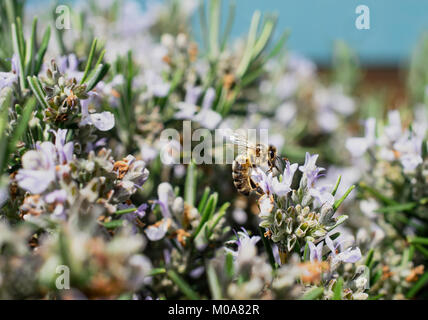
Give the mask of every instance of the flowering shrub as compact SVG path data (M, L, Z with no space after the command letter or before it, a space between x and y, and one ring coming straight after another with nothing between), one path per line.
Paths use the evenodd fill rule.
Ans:
M0 103L0 299L314 299L343 300L427 298L428 275L425 267L428 254L427 207L428 170L425 103L420 88L427 85L415 69L423 60L423 52L412 61L409 88L417 107L390 111L384 122L382 102L367 112L368 98L357 89L361 81L356 55L343 43L336 43L330 80L321 79L314 63L284 48L287 32L273 42L276 17L255 12L245 38L230 41L231 17L224 28L220 25L221 1L198 2L187 0L150 5L145 12L133 1L75 5L69 13L80 22L70 30L51 29L45 7L31 23L20 0L1 2ZM193 157L186 163L188 149L196 150L202 159L228 147L236 129L269 130L268 144L241 142L239 156L232 149L234 162L201 164ZM229 139L209 150L204 148L217 128ZM190 19L199 6L202 38L198 43ZM185 121L191 121L193 131L187 132ZM358 119L365 119L364 131Z

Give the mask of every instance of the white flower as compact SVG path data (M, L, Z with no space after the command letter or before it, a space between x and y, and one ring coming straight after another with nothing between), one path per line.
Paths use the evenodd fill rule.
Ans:
M177 119L186 119L195 121L199 123L204 127L210 130L214 129L218 126L222 119L221 115L211 109L215 98L215 90L209 87L205 93L204 98L202 102L202 108L200 108L196 105L199 98L202 93L202 88L189 86L186 90L186 96L184 101L177 103L178 110L174 116Z
M188 120L192 119L197 111L197 107L196 105L184 102L178 102L177 105L178 110L175 114L174 117L177 119L183 119Z
M285 125L287 125L295 118L297 111L296 105L294 103L290 102L285 102L278 107L275 113L275 118L281 123Z
M18 79L19 68L18 63L18 55L14 54L11 60L12 60L12 71L10 72L0 72L0 92L3 88L8 87L12 87L14 83L17 83Z
M346 143L346 147L349 151L353 157L360 157L370 148L375 145L376 141L376 121L374 118L370 118L365 121L365 137L355 137L347 139Z
M375 199L371 198L367 200L361 200L360 203L360 210L368 217L372 219L377 217L378 215L375 211L379 208L379 204L378 203Z
M291 185L293 180L294 174L296 171L298 167L297 163L290 165L290 164L287 160L286 167L282 176L282 180L283 181L279 182L278 178L275 177L272 182L272 188L274 193L281 197L285 196L287 193L291 191Z
M271 198L265 194L258 201L260 209L259 217L262 219L264 219L269 218L272 212L274 206Z
M324 168L319 168L316 166L316 162L318 158L319 155L318 154L310 155L310 153L306 152L305 157L305 162L303 166L299 166L299 169L302 173L307 174L308 174L318 169L322 169Z
M393 144L394 149L399 152L398 153L400 161L405 171L411 171L415 170L417 166L423 162L422 156L422 145L425 132L422 132L422 136L418 136L415 132L411 133L407 131Z
M171 184L170 184L166 182L162 182L158 187L158 200L157 202L160 206L162 214L165 218L167 218L171 217L170 208L173 204L175 197Z
M316 207L320 206L326 203L330 205L334 205L334 197L331 193L330 190L331 190L330 186L323 186L319 187L314 187L309 189L309 194L313 197L315 198L318 203L315 204Z
M272 194L273 188L273 181L274 181L272 172L267 175L264 171L257 167L258 168L256 168L252 170L252 174L251 176L254 182L262 189L264 193L268 195Z
M391 141L395 141L399 139L402 133L402 126L401 121L400 114L398 110L393 110L388 113L388 125L384 127L384 132L389 139Z
M347 249L343 249L344 247L344 243L348 241L345 240L337 239L335 244L327 234L325 241L328 247L331 251L332 263L331 261L332 269L335 269L337 265L341 262L348 263L354 263L360 260L362 256L359 247L352 248L354 247L348 247Z
M324 244L322 240L318 245L314 246L316 245L311 241L308 241L308 244L310 252L310 261L313 262L318 261L322 261L322 256L323 246Z
M101 113L89 113L89 106L94 100L98 94L94 92L89 92L89 98L81 101L81 106L82 118L78 126L90 125L94 125L98 130L103 131L107 131L113 128L115 124L115 120L114 115L110 112L105 111Z
M152 241L157 241L162 239L166 234L168 230L170 224L170 220L168 219L163 219L160 223L156 225L152 225L146 228L145 232L147 237Z
M44 142L40 145L38 150L30 150L25 153L22 158L22 169L19 170L16 179L20 187L34 194L39 194L45 191L51 183L55 180L56 176L55 166L56 160L56 153L55 146L50 142Z
M412 153L407 153L409 154L405 154L402 156L400 158L401 163L405 172L411 172L415 170L423 161L422 157L420 155Z
M144 76L144 82L147 88L147 93L145 94L149 96L162 97L166 97L169 92L170 88L170 84L164 81L161 76L149 68L145 73Z
M106 131L110 130L114 127L115 123L115 119L113 114L110 112L105 111L101 113L94 113L89 115L90 119L89 123L94 125L98 130L102 131Z
M238 232L236 241L231 241L238 246L236 251L231 250L226 248L226 251L230 252L234 256L236 260L235 260L237 265L243 265L251 262L257 254L257 250L256 243L261 239L260 236L252 236L250 237L246 230L242 228L243 231Z
M18 78L17 75L11 72L0 72L0 90L1 90L6 87L12 87L13 84L16 83Z
M279 80L277 85L275 94L281 99L286 99L290 97L295 93L298 88L298 82L294 74L286 74Z

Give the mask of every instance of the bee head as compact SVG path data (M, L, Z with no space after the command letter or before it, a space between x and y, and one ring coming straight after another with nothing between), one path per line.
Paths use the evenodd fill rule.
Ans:
M276 147L275 147L271 145L270 145L268 149L268 156L270 160L272 160L276 158L277 151Z
M256 157L260 157L262 150L262 146L259 144L258 143L255 150L256 154Z

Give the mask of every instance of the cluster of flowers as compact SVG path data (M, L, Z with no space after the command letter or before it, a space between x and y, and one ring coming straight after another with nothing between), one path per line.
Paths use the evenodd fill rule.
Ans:
M388 298L403 299L412 292L409 288L423 279L424 269L421 258L416 251L425 250L417 240L426 236L425 226L426 212L425 206L427 177L426 172L426 123L422 114L411 126L403 125L399 110L388 111L388 119L386 123L379 122L374 118L370 118L365 121L365 132L364 137L352 137L347 140L346 145L353 158L353 162L361 168L362 174L360 185L363 198L359 203L360 209L366 216L369 222L366 227L377 233L375 244L366 247L383 253L375 256L379 265L374 269L380 279L371 290L373 294Z
M347 219L346 214L334 218L335 212L352 189L340 199L335 202L334 198L340 179L334 189L327 186L319 186L317 181L324 169L316 166L317 155L306 153L305 165L291 164L286 160L284 173L278 177L274 177L272 171L268 174L259 167L253 170L252 178L258 187L258 196L260 226L265 232L261 235L266 243L269 239L277 250L266 252L271 255L269 264L268 258L257 255L257 242L262 238L258 236L250 236L245 229L237 234L237 240L229 241L225 250L233 256L233 264L228 275L221 277L225 283L221 286L226 291L225 295L231 298L243 299L256 298L293 298L315 294L317 298L330 299L334 298L345 299L365 299L369 296L364 292L369 281L367 273L362 273L362 255L360 250L352 239L348 239L333 230ZM227 265L227 257L220 256L212 264L219 266L218 273ZM293 178L298 168L301 173L298 182ZM297 182L297 190L291 187Z

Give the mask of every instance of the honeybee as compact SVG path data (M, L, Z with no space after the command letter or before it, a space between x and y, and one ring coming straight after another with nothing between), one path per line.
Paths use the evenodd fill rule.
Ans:
M256 183L255 183L251 177L252 166L250 162L248 157L244 155L238 155L236 159L233 161L232 168L232 172L233 182L238 192L246 196L248 196L252 191L260 189Z
M251 177L252 170L257 167L268 167L267 172L272 172L276 174L281 171L284 166L283 160L277 155L277 151L275 147L271 145L267 146L263 144L254 144L248 141L245 136L236 134L231 136L231 140L233 144L238 145L240 153L235 159L232 164L232 174L234 185L241 194L248 196L253 190L260 195L264 193L255 181Z

